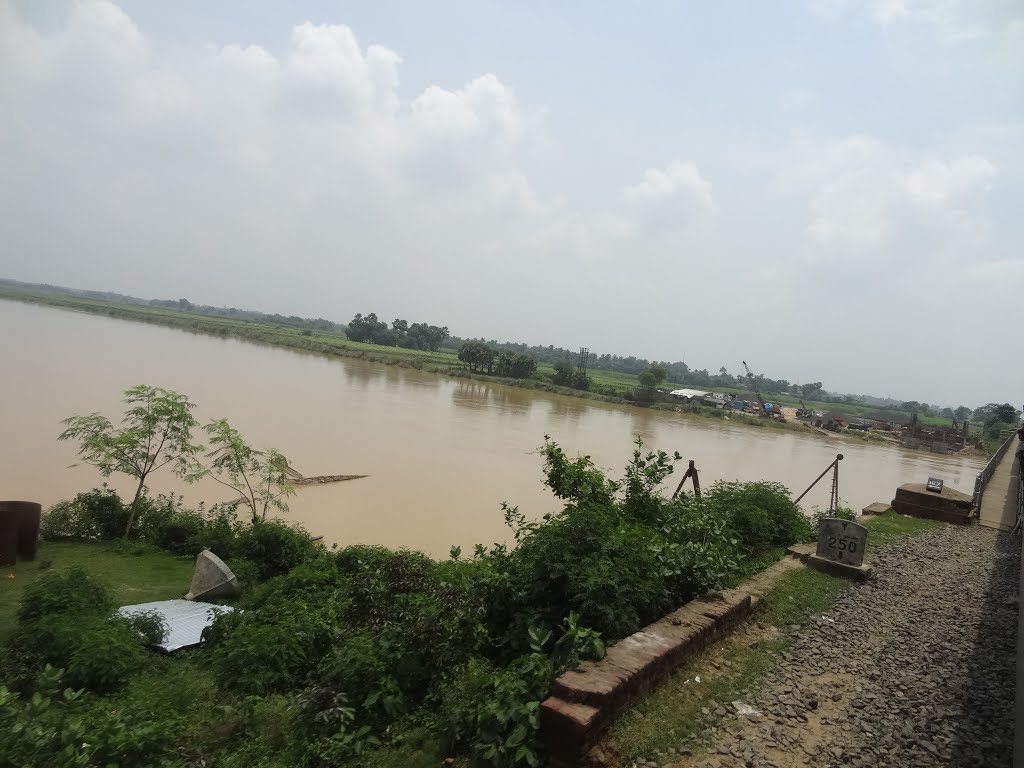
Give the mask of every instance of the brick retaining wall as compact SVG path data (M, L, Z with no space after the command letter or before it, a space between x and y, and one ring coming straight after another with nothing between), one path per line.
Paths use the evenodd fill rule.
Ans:
M549 757L564 765L575 765L592 748L620 710L654 687L685 660L725 634L749 615L757 604L757 596L748 591L727 590L693 601L612 646L601 661L587 661L555 680L553 694L540 705L541 737Z

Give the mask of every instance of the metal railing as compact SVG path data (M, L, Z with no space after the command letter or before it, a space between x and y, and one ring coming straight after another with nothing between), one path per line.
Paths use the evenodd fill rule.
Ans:
M1016 434L1012 433L1000 447L996 451L976 479L975 484L973 498L973 503L976 510L980 510L984 491L996 468L1000 461L1016 438Z
M1020 535L1024 526L1024 459L1022 459L1017 468L1017 507L1016 522L1013 533Z

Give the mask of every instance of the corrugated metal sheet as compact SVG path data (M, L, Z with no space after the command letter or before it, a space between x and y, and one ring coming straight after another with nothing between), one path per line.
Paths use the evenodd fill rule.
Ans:
M678 389L670 392L672 396L689 398L702 397L711 394L707 391L690 389Z
M124 616L147 612L158 613L163 619L168 629L167 638L158 646L169 652L200 644L203 629L211 624L218 614L234 611L233 607L180 599L174 600L158 601L120 607L117 613Z

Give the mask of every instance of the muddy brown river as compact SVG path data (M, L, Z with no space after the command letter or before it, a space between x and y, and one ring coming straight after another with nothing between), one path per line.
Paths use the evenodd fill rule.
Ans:
M506 500L535 518L560 506L542 484L538 448L547 432L570 453L585 453L617 476L639 434L649 446L696 459L704 487L719 479L776 480L799 494L841 451L840 496L856 510L875 500L890 500L897 485L936 476L968 494L984 462L975 458L952 457L780 431L739 426L672 413L604 403L446 377L356 360L336 359L70 311L0 300L0 354L5 372L0 377L0 498L35 500L47 505L99 484L103 480L93 467L76 466L74 445L57 442L61 419L75 413L102 412L117 421L122 391L141 382L181 391L197 404L197 419L227 417L255 446L279 448L303 475L368 474L366 479L298 489L287 515L330 543L372 543L417 549L444 557L451 546L510 541L499 505ZM150 492L181 491L188 503L226 501L231 493L210 480L189 487L164 471L151 477ZM829 485L825 480L802 502L805 508L828 505ZM135 490L130 480L113 475L109 481L125 495Z

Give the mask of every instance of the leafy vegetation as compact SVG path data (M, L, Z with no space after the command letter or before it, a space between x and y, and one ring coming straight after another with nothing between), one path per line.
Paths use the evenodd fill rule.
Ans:
M639 440L621 478L609 478L587 457L570 457L549 438L541 449L545 482L564 502L564 510L536 521L508 504L503 510L517 546L478 547L468 557L456 548L448 561L436 562L419 553L361 545L332 552L312 543L303 531L263 518L239 522L230 508L187 510L176 497L141 498L133 539L120 547L161 547L185 555L210 542L231 562L250 566L254 584L236 611L219 617L207 631L204 646L179 662L190 664L207 706L207 725L197 730L163 709L147 693L150 661L142 646L163 631L157 622L110 619L110 595L78 571L42 579L22 592L23 622L3 657L21 672L11 677L26 692L48 663L60 670L61 684L90 691L68 713L89 732L101 701L132 701L106 710L120 712L154 735L140 746L149 764L174 764L186 742L192 759L227 765L375 765L381 755L403 755L404 733L433 733L430 749L493 766L535 766L542 760L538 740L539 705L559 673L586 658L600 658L605 647L694 596L762 563L805 532L784 488L771 484L719 484L698 498L664 499L659 490L680 457L646 449ZM78 535L100 541L121 531L103 517L123 515L124 505L107 489L98 489L63 505L58 520L47 520L47 535ZM24 718L27 699L5 699L11 718ZM28 648L28 631L43 640ZM22 741L11 749L36 749Z
M289 509L284 499L294 493L294 487L289 481L287 459L275 449L260 451L249 446L238 431L229 424L226 419L215 419L203 427L210 439L213 449L206 455L210 462L211 475L219 482L237 492L243 505L250 511L253 521L265 520L270 508L286 513Z
M192 441L192 430L198 425L190 411L196 406L180 393L146 385L138 385L125 391L123 400L128 406L120 427L115 427L108 418L98 413L71 416L63 421L67 428L59 435L59 440L73 440L79 443L78 453L82 460L97 467L105 478L117 471L139 480L134 497L127 510L124 535L130 534L139 499L142 495L147 476L169 464L176 474L189 481L196 479L202 474L194 459L200 448Z
M391 328L373 312L365 317L357 313L347 326L347 337L355 341L387 346L393 346L411 349L438 351L449 334L448 328L419 323L410 324L406 321L401 319L394 320Z

